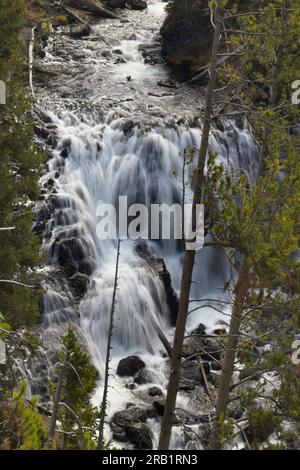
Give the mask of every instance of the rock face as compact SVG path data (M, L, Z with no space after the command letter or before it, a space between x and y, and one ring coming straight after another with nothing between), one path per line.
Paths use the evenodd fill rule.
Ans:
M175 326L178 312L178 305L179 305L177 296L172 286L171 277L166 267L164 260L156 258L149 252L147 248L144 244L141 243L137 245L136 250L140 257L147 260L150 267L154 270L161 280L164 286L166 294L168 307L169 307L171 320L172 324Z
M145 368L145 364L143 360L137 356L133 355L134 356L129 356L120 360L117 370L117 374L122 377L127 376L133 376L139 372L141 370Z
M152 449L153 447L151 431L145 423L148 417L148 411L134 406L130 406L129 408L115 413L111 422L111 427L113 434L113 438L121 442L127 442L132 443L135 449Z
M210 17L207 11L207 2L204 0L176 0L161 29L162 41L162 53L167 62L175 66L185 66L190 69L194 69L200 66L206 65L209 61L212 43L212 27L210 21Z
M200 68L204 67L209 63L213 39L213 30L210 19L207 0L169 0L168 5L168 15L161 29L162 43L162 54L166 61L171 65L179 67L185 66L188 72L192 72ZM260 7L267 5L267 0L240 0L237 2L234 0L228 0L228 6L237 5L237 12L255 11Z

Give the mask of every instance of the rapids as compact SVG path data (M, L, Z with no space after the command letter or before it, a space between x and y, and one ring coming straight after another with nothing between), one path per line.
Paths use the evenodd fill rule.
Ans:
M117 244L116 240L99 240L96 233L97 219L97 207L103 202L115 204L119 196L127 195L130 203L172 203L182 201L182 181L172 173L180 174L184 148L199 148L201 133L201 111L203 107L203 90L182 84L173 89L161 87L156 82L169 78L169 70L159 55L159 31L164 15L164 2L148 0L148 9L144 11L118 11L121 20L102 20L94 28L105 38L105 42L94 33L89 37L81 40L71 39L63 29L49 40L45 57L39 64L45 72L37 76L38 107L51 123L56 138L46 145L50 155L47 172L41 179L41 187L49 187L49 180L55 181L38 210L45 204L50 212L44 231L44 250L49 253L48 273L55 272L56 267L70 265L77 271L91 279L86 293L77 305L66 282L53 276L47 281L43 305L43 317L45 332L59 330L59 325L69 321L78 321L94 363L103 377L108 327L108 317L111 306ZM133 391L126 387L133 379L117 377L116 370L119 360L132 354L138 354L147 364L150 384L165 389L168 377L167 360L157 333L158 325L172 342L173 329L164 284L147 261L138 254L135 240L121 242L120 272L113 340L109 400L109 418L115 411L125 409L127 401L145 406L149 384L137 386ZM229 314L221 288L231 275L223 252L212 248L206 248L198 252L192 291L193 308L198 307L189 317L187 327L189 331L204 322L210 332L228 318L212 307L201 308L205 302L200 299L212 298ZM246 123L218 122L211 135L210 146L228 168L241 168L252 179L257 153ZM164 258L175 292L179 292L182 258L182 251L177 243L170 241L153 242L147 241L146 248L155 258ZM175 426L172 439L172 448L189 447L180 428ZM154 447L158 441L159 424L155 420L151 425ZM183 408L193 408L188 396L180 394L178 401ZM93 403L101 403L101 380ZM111 439L111 431L107 425L106 438ZM186 197L191 197L189 188Z

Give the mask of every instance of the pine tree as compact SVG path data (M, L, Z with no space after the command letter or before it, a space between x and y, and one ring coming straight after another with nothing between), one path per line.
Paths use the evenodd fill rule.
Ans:
M270 299L275 289L282 289L287 283L289 277L298 270L291 255L299 248L299 234L300 168L297 156L298 140L293 130L300 111L291 105L291 86L295 66L299 71L299 56L295 47L297 43L300 20L299 9L296 8L296 2L290 2L287 10L285 1L278 0L277 2L270 2L256 14L240 16L234 29L227 28L227 33L232 34L227 42L228 47L239 53L234 61L223 65L220 75L224 77L224 84L230 95L222 110L229 110L229 114L242 114L247 117L260 150L256 183L249 185L244 176L240 176L235 184L231 185L232 178L227 175L222 182L215 213L211 216L216 222L213 227L213 234L221 245L233 247L239 254L237 281L234 288L234 301L216 408L216 418L210 445L213 448L221 448L224 436L222 437L230 395L235 360L238 354L241 332L247 313L258 289L260 293L256 300L256 313L261 314L260 306L266 303L266 295ZM216 193L214 183L211 188L211 194ZM265 43L262 48L262 37ZM291 54L287 58L287 50Z
M96 436L98 429L99 410L91 405L90 400L94 392L98 378L98 372L91 363L89 356L83 349L78 340L75 331L69 326L67 333L62 339L64 347L61 353L60 361L60 365L58 369L58 377L63 364L67 364L63 371L61 392L57 398L58 413L55 419L54 433L57 419L61 422L62 428L65 434L61 442L56 439L57 446L68 449L89 448L96 448L97 443ZM53 440L54 436L52 431L49 439Z
M33 121L30 115L30 103L26 95L27 78L24 73L27 59L25 48L25 44L22 40L22 25L25 6L26 2L19 0L0 0L0 79L6 83L6 105L0 105L0 228L13 227L12 230L0 231L0 310L13 327L36 324L39 316L39 310L37 294L34 290L4 281L11 280L31 285L35 283L32 271L39 261L39 242L33 235L31 229L33 217L32 207L39 191L38 180L41 168L42 158L34 143Z

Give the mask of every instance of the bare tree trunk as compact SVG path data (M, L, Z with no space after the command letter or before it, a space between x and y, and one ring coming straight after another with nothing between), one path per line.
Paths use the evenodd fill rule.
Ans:
M63 383L65 376L67 370L70 364L70 354L68 351L67 354L59 374L55 394L53 400L53 405L48 434L48 445L50 445L52 440L55 436L56 425L59 408L60 404L60 400L62 389Z
M32 29L31 34L31 38L29 46L29 83L33 101L35 101L35 96L33 84L33 79L32 75L34 58L33 57L34 48L35 34L36 30L36 26L35 25Z
M224 361L221 374L221 378L218 397L216 407L215 417L210 444L211 449L217 450L222 448L222 441L221 420L224 419L228 403L231 382L234 370L234 365L239 339L240 329L242 321L244 307L247 299L249 286L249 268L245 260L243 260L240 268L238 281L235 287L235 297L228 336L227 347L225 353Z
M99 427L99 432L97 448L99 450L103 449L104 445L104 439L103 439L106 414L107 404L108 385L109 377L109 369L111 350L112 349L111 345L112 341L113 327L114 317L116 305L116 296L118 284L119 261L120 255L120 240L119 238L117 248L117 253L115 275L114 283L112 300L110 316L110 321L108 333L108 337L106 355L105 373L103 395L101 407L101 411Z
M184 257L179 306L173 348L170 374L164 414L162 422L161 430L158 449L169 449L172 426L180 376L181 360L181 356L184 338L185 328L189 304L190 289L194 264L195 254L195 250L186 250ZM220 1L218 0L216 9L214 10L213 15L215 25L213 46L208 87L206 97L206 105L201 143L195 180L195 186L192 210L192 219L191 223L193 232L197 227L197 205L201 200L203 185L203 180L210 132L214 90L216 81L218 52L220 43L221 28L220 7Z

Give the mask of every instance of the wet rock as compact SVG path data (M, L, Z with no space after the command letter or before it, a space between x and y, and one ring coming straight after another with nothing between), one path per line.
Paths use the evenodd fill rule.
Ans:
M206 326L201 323L200 323L196 329L192 331L192 335L206 335Z
M79 272L71 275L68 279L69 283L72 288L76 300L80 300L84 296L88 289L89 283L90 285L90 280L89 276Z
M177 84L174 80L170 79L168 79L166 80L158 81L157 84L162 87L171 88L177 88Z
M198 386L202 385L203 381L202 376L200 372L199 365L198 361L194 361L193 360L189 361L183 362L181 371L181 377L179 385L179 389L184 390L191 390Z
M133 390L138 386L134 383L128 383L130 384L126 384L125 387L130 390Z
M126 3L126 5L130 8L134 10L143 10L147 8L147 2L143 0L127 0Z
M135 355L134 355L121 359L120 361L117 368L117 374L122 377L125 376L134 376L138 372L143 369L145 368L145 364L143 360L139 357Z
M134 379L134 383L141 385L146 384L151 382L152 378L150 374L146 369L143 369L138 372Z
M83 24L77 25L71 25L70 30L70 36L76 39L80 39L78 38L89 36L91 29L90 25L87 23Z
M137 252L142 258L147 260L149 265L157 274L160 278L164 286L166 294L167 302L169 308L172 325L176 325L176 321L178 312L178 305L179 305L177 296L172 286L171 278L170 274L167 269L165 263L163 259L156 258L149 252L147 248L144 244L140 243L135 247Z
M213 334L218 336L222 336L226 335L226 330L223 328L217 328L219 329L215 329L213 332Z
M133 129L135 125L135 123L131 120L127 120L129 121L126 121L122 128L125 135L128 135Z
M61 151L60 156L65 159L68 158L69 153L69 149L70 148L66 147Z
M111 58L113 54L112 55L112 51L108 49L104 49L101 53L102 57L107 58Z
M159 416L163 416L165 408L165 400L162 398L161 398L153 401L153 407L156 412L158 415Z
M159 396L163 395L163 393L161 389L158 387L154 386L152 387L148 390L149 397L150 396L152 397Z
M220 362L216 361L211 361L210 364L211 370L216 371L220 371L222 368L222 364Z
M110 424L113 434L113 438L121 442L128 442L132 444L135 449L152 449L153 447L151 431L145 423L147 419L148 415L147 411L135 406L130 406L129 408L115 413Z

